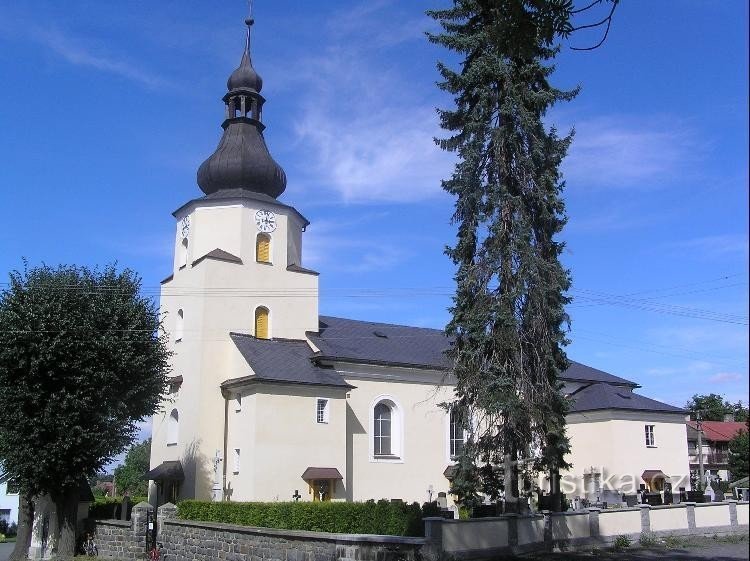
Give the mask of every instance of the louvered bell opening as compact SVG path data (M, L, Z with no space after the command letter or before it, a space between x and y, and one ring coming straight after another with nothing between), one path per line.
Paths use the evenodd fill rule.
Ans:
M256 242L256 258L257 262L264 263L270 263L270 237L266 234L258 234Z
M266 308L261 307L256 309L255 314L255 337L261 339L268 339L268 333L269 313Z

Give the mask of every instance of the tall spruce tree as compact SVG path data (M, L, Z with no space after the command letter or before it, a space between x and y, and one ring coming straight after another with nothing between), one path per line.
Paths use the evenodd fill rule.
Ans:
M549 83L557 50L556 39L570 31L571 2L550 0L455 0L453 8L428 12L441 26L443 31L428 38L463 57L459 71L438 62L442 80L438 87L454 96L455 108L439 111L441 125L449 137L437 141L442 148L458 155L452 178L443 181L443 188L456 197L454 221L458 226L457 243L446 251L457 266L456 287L447 333L455 339L450 351L456 378L456 407L463 411L468 438L453 481L453 490L467 506L477 502L480 492L496 499L504 488L507 510L517 510L519 471L549 471L553 496L558 497L559 470L568 466L563 458L569 449L565 428L566 399L561 395L558 376L569 365L564 350L568 319L565 310L571 277L559 260L564 245L556 238L566 222L560 166L572 140L572 134L561 136L542 119L556 102L571 100L578 92L558 90Z

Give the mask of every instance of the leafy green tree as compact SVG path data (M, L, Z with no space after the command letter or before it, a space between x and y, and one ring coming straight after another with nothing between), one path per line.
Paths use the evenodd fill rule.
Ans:
M740 401L735 404L731 403L719 394L712 393L706 395L696 394L687 402L685 408L690 411L691 418L695 419L699 411L702 420L713 421L724 421L726 415L731 415L734 420L738 422L743 422L747 421L748 415L748 409Z
M427 12L442 26L442 33L429 35L429 40L461 55L460 71L439 62L440 88L454 96L455 109L439 111L441 126L450 136L437 142L443 149L458 154L453 176L443 182L443 188L457 199L453 219L458 226L457 243L446 251L457 267L455 278L457 286L446 331L455 339L449 354L454 363L457 403L451 405L463 409L469 436L453 482L453 489L469 506L481 492L495 498L504 487L507 508L514 509L517 502L519 462L549 471L555 491L558 471L568 466L563 457L569 450L564 418L569 406L559 390L558 375L569 365L564 351L568 319L565 308L571 278L559 259L564 246L557 238L566 222L560 168L573 136L560 136L555 128L545 126L544 116L555 103L571 100L578 92L555 89L549 82L558 48L554 41L570 32L571 2L507 0L456 0L452 8Z
M22 493L22 518L15 558L26 558L34 497L46 496L56 504L58 535L52 536L53 554L60 559L73 556L79 487L82 480L90 478L134 440L140 421L156 412L166 386L169 354L155 302L139 295L140 279L132 270L118 272L113 265L100 270L71 266L42 266L11 273L9 287L0 294L0 453L4 467L19 485Z
M143 479L143 475L149 471L150 463L150 456L151 440L150 438L140 443L132 445L127 453L123 463L114 470L114 481L116 486L116 490L119 495L143 496L147 494L148 490L148 482Z
M731 480L734 481L747 477L750 473L750 440L748 430L741 430L729 443L729 454L728 467L731 474Z

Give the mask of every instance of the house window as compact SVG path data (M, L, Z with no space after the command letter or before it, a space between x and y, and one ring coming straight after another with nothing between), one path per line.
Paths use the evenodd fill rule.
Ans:
M329 399L318 398L316 401L316 419L317 423L329 423Z
M271 239L269 235L264 233L257 234L256 243L256 261L260 263L271 263L270 255L270 251Z
M167 422L167 445L176 445L178 441L179 425L179 414L177 409L173 409L170 414L169 418Z
M233 473L237 475L240 471L240 448L234 448L233 453Z
M449 438L450 458L454 459L461 455L464 447L464 428L461 420L459 411L455 408L451 408L450 412L449 427Z
M374 415L374 452L375 456L388 456L392 455L392 415L391 408L386 404L382 402L375 406Z
M0 522L10 523L10 509L0 509Z
M180 269L186 267L188 260L188 238L184 237L180 245L179 250L179 261L178 265Z
M179 309L177 313L177 317L175 329L175 342L179 342L183 339L184 331L184 313L182 309Z
M654 429L654 425L645 425L645 442L647 447L655 447Z
M258 307L255 311L255 337L261 339L269 339L269 310L264 307Z

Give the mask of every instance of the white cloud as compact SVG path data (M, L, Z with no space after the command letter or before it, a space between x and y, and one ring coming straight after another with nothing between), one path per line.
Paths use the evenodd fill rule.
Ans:
M575 125L576 133L569 154L564 163L565 177L571 188L583 188L590 189L635 187L647 189L660 187L677 179L695 157L697 144L693 133L687 127L673 120L653 118L646 121L623 116L609 116L577 121Z
M704 257L714 257L733 256L738 254L747 256L748 252L748 237L744 234L728 234L724 235L716 235L699 237L675 242L668 242L663 244L663 249L670 249L680 251L688 252L692 255L698 254Z
M160 76L149 72L139 66L120 57L101 54L102 49L84 45L82 40L74 38L54 28L45 28L33 27L28 36L36 42L46 47L71 64L78 66L82 66L117 75L152 89L169 86L169 82Z
M709 382L716 383L727 383L736 382L742 380L742 376L740 374L732 372L719 372L709 377Z

